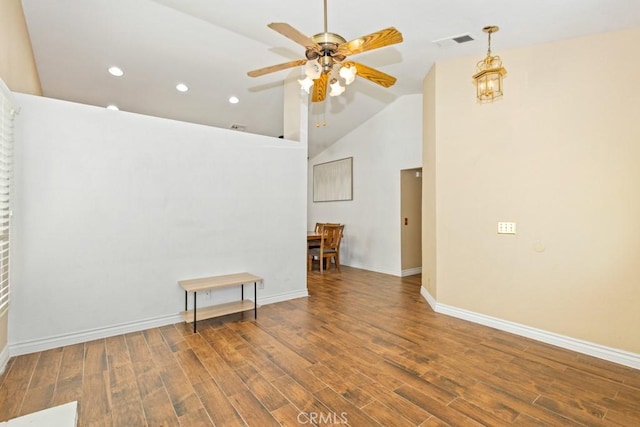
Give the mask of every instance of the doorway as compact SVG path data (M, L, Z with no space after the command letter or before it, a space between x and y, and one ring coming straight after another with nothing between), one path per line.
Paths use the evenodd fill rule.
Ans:
M421 250L422 242L422 168L414 168L416 169L401 170L401 268L403 277L422 273L422 255Z

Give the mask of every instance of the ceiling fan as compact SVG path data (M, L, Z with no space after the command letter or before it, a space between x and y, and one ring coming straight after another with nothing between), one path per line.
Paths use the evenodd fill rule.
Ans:
M327 0L324 0L324 32L308 37L287 23L270 23L268 27L297 43L305 48L305 59L301 59L257 69L246 73L251 77L257 77L270 73L299 66L305 66L306 79L299 81L307 91L313 84L312 102L320 102L326 99L327 85L331 88L330 95L338 95L346 89L340 85L338 76L342 77L346 85L350 84L357 75L385 87L390 87L396 82L396 78L380 71L362 64L351 61L346 61L347 57L367 51L403 42L402 34L393 26L347 42L342 36L327 31Z

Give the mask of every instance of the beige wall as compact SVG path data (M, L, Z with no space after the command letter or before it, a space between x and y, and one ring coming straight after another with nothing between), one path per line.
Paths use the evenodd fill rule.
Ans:
M440 303L623 350L640 353L640 261L640 85L637 80L640 58L635 52L640 41L640 29L625 31L507 51L495 50L501 56L508 71L504 100L490 105L477 105L471 80L475 63L483 55L441 62L425 79L425 200L423 219L426 224L435 224L436 242L431 236L434 230L425 226L426 246L423 265L437 264L437 288L425 286ZM518 234L509 236L496 234L497 221L516 221ZM429 193L435 192L436 202L427 210ZM437 173L429 175L426 171L437 164ZM433 281L435 270L425 275Z
M401 266L402 270L406 270L420 268L422 264L421 245L422 234L421 227L421 198L422 186L421 169L401 170L401 250L402 254L401 261ZM420 176L415 175L419 172Z
M0 5L0 77L12 91L37 95L42 95L42 91L33 54L30 40L20 0L1 0Z
M432 297L437 298L436 273L437 262L436 217L436 102L436 74L438 65L434 65L425 78L423 84L423 171L422 194L422 284Z

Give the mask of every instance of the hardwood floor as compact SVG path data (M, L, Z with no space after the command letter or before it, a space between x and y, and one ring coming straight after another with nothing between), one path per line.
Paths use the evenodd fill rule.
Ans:
M400 278L344 267L341 273L309 274L309 297L261 307L255 322L251 313L199 322L197 335L183 323L12 358L0 380L0 421L78 399L79 403L79 426L232 426L309 425L396 426L611 425L640 426L640 371L596 359L461 320L434 313L419 294L420 276Z

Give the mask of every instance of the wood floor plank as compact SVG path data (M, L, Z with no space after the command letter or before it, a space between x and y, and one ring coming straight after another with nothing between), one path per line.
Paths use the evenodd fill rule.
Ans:
M210 418L216 426L240 426L244 424L242 419L225 394L218 386L215 381L212 380L196 385L196 392Z
M420 275L403 278L344 267L341 272L311 273L308 277L309 296L262 307L258 318L236 314L199 322L197 334L185 322L11 358L0 378L0 422L21 414L77 400L79 405L79 426L202 426L335 425L345 422L353 426L448 426L499 425L538 426L614 425L636 427L640 424L640 371L434 312L420 294Z
M56 406L75 401L81 401L82 397L82 386L84 371L84 356L85 348L83 343L64 347L56 386L52 400L51 405Z
M162 388L157 388L156 390L147 394L143 398L143 405L146 421L149 426L156 426L170 427L179 426L180 424L166 391Z
M268 357L253 346L248 346L238 350L246 362L254 366L266 380L272 381L285 375L285 372L274 364Z
M279 390L268 381L252 366L247 364L241 368L236 370L236 372L240 378L244 381L248 388L260 401L267 410L272 411L288 404L288 400L281 394Z
M273 384L299 411L307 413L326 413L330 410L325 406L314 396L312 392L298 383L292 378L286 375L275 380Z
M513 422L520 414L514 411L507 415L508 420L505 420L505 413L504 411L497 415L494 410L488 411L469 402L463 398L457 398L448 406L452 409L483 425L499 427L508 426L512 425Z
M17 358L13 357L8 360L3 372L1 373L0 374L0 387L1 387L8 373L16 359Z
M0 421L4 421L19 415L22 406L29 387L34 370L40 357L40 353L34 353L16 359L7 374L3 383L0 387Z
M97 373L91 373L84 375L82 387L82 403L79 407L79 412L82 419L88 422L103 422L110 417L110 412L111 408L110 401L110 387L107 370Z
M288 404L273 411L272 410L272 415L281 426L301 427L301 425L310 426L316 426L316 424L309 422L304 413L301 413L296 407L291 404Z
M355 373L345 369L340 369L339 366L329 366L319 363L307 369L317 378L356 407L360 408L372 402L373 398L370 394L365 391L366 386L372 383L371 379L363 375Z
M566 414L570 419L582 424L593 426L604 425L603 420L605 413L604 408L592 403L583 401L579 399L570 398L558 392L552 396L546 395L540 396L534 403L553 412Z
M139 403L141 399L140 393L136 383L135 375L132 364L115 366L109 370L110 398L114 406L127 404L132 402Z
M21 409L19 414L24 415L39 411L50 406L54 395L56 381L58 377L63 350L62 348L58 348L42 352L35 368Z
M106 338L105 341L107 361L109 367L117 367L131 363L131 359L129 355L127 346L126 341L124 336L120 335Z
M330 409L329 413L323 415L347 420L350 426L379 426L380 424L360 409L338 394L334 391L327 387L315 393L314 393L317 399Z
M137 400L133 400L121 403L114 405L112 415L113 425L114 427L121 426L143 426L147 425L143 407L141 401Z
M178 426L179 422L172 403L170 399L159 372L154 363L147 343L142 333L134 333L125 335L127 345L132 362L132 366L135 377L136 383L141 400L146 420L149 426L153 425L164 426Z
M376 400L374 400L362 408L362 411L371 418L378 422L380 425L388 427L405 427L414 426L415 424L410 421L399 413L394 413L393 409Z
M395 393L434 416L449 423L454 426L478 426L482 425L471 418L460 412L453 409L449 406L440 402L408 385L404 385L395 390Z
M420 425L431 417L429 413L393 392L378 384L375 383L367 387L367 391L375 398L375 400L386 406L389 413L396 416L405 418L415 425ZM368 413L367 407L366 406L363 410ZM371 416L374 418L378 419L378 416Z
M137 332L137 333L126 334L125 339L131 360L133 364L147 364L152 365L151 353L142 333Z
M551 425L565 426L575 425L575 422L563 414L552 412L545 408L535 405L533 401L524 400L520 397L512 394L503 389L481 382L465 392L464 397L467 400L475 404L481 408L505 419L511 419L512 415L525 413L524 414Z
M253 394L248 390L235 394L229 398L236 410L248 426L258 426L262 427L279 426L278 422Z

